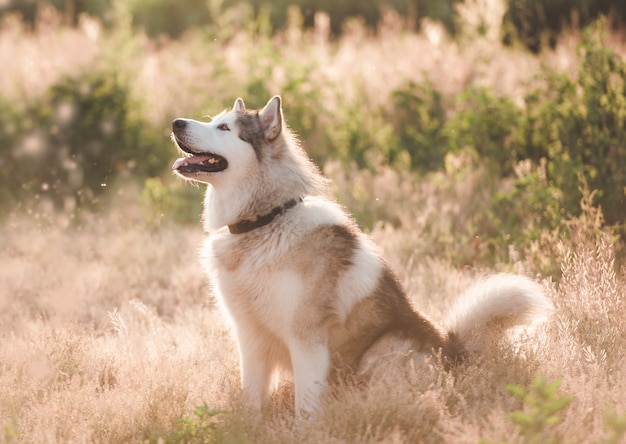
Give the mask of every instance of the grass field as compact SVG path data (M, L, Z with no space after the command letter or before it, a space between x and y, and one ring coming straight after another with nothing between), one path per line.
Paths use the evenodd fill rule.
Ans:
M520 345L502 344L446 374L434 366L401 369L390 365L367 387L337 387L326 402L323 414L315 423L293 424L292 387L287 383L281 385L270 410L262 414L246 410L239 402L238 360L234 342L219 312L213 309L210 293L196 259L201 233L198 227L166 225L153 229L142 226L142 213L114 207L98 216L85 216L69 225L62 219L33 220L20 216L7 220L0 238L1 293L0 332L0 412L5 442L353 442L512 442L623 442L626 425L626 364L625 271L616 274L610 237L599 233L591 215L573 223L576 236L558 246L558 260L564 274L559 283L543 280L544 289L557 307L548 324ZM418 306L435 319L440 319L454 297L484 270L452 268L444 259L406 254L406 244L413 244L418 233L386 227L372 232ZM527 397L523 402L505 388L509 383L525 388ZM525 262L510 264L522 274L530 268Z
M456 296L482 274L503 271L521 273L539 280L556 308L547 323L528 336L513 338L448 372L428 364L418 367L384 366L369 385L333 387L316 422L294 423L293 388L287 380L279 385L271 406L264 412L249 411L240 401L238 354L228 326L214 307L209 286L197 261L202 234L199 223L173 223L176 206L146 197L145 183L127 185L128 177L109 183L96 211L79 208L71 196L55 207L44 184L30 202L1 217L0 240L0 442L50 443L121 442L214 443L621 443L626 442L626 269L616 259L624 245L604 223L589 191L584 190L580 216L561 214L557 229L537 228L541 235L526 244L502 244L506 254L485 260L488 242L467 234L493 193L512 186L510 180L497 181L490 170L461 152L446 157L444 168L421 176L385 166L363 169L329 156L323 167L339 200L358 216L404 284L416 305L435 320L441 320ZM498 9L480 38L472 25L477 9L462 11L467 29L454 41L435 23L425 23L420 33L405 31L399 17L390 14L375 35L356 23L337 39L330 38L322 16L314 29L305 33L296 26L270 37L251 29L230 32L219 42L196 29L175 41L151 40L122 26L109 32L87 17L75 28L65 28L52 10L43 15L33 31L13 17L0 26L0 95L11 104L44 101L49 87L63 77L94 67L114 66L130 86L131 99L142 102L131 110L167 138L171 118L219 111L238 95L264 101L267 90L282 92L292 101L288 110L306 135L305 145L320 156L324 151L318 129L347 115L347 103L360 104L355 129L374 128L369 136L384 138L390 130L369 113L384 106L393 90L408 81L428 79L450 102L469 85L489 90L519 103L544 63L574 76L579 61L574 51L582 36L576 31L563 33L555 50L534 55L515 47L503 47L491 30L498 21ZM0 174L41 148L42 134L36 132L2 154ZM541 166L524 163L514 166L519 177L542 176ZM617 33L606 36L617 54L626 55L624 39ZM165 174L153 180L181 188ZM192 189L191 198L200 199L200 192ZM321 119L309 121L318 110ZM407 53L422 54L409 60Z

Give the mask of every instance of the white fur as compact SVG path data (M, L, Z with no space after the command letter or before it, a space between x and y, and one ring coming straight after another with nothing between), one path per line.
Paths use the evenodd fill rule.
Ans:
M358 248L356 249L352 267L342 276L337 284L338 297L336 311L343 323L356 303L366 297L370 296L376 288L382 271L382 265L375 246L369 239L364 236L360 236Z
M303 204L307 208L311 211L302 211L295 214L298 219L298 223L310 228L325 225L344 225L350 221L343 209L339 205L320 196L310 196L305 198Z
M523 276L502 273L490 276L480 280L463 293L458 299L449 314L445 323L447 330L456 333L459 337L464 338L466 347L470 351L479 351L490 345L497 337L497 329L489 328L494 321L498 322L500 329L505 329L520 325L525 325L542 320L550 311L552 307L550 303L545 297L541 288L537 283Z
M319 407L319 402L321 397L325 392L327 383L326 380L330 366L330 354L327 346L322 338L304 342L293 337L289 345L289 350L292 362L294 378L294 383L296 388L295 401L295 405L296 413L299 417L303 415L307 416L316 412Z
M226 157L234 167L229 166L227 174L219 173L211 174L206 178L204 174L192 179L208 183L204 204L205 206L204 219L205 230L211 231L236 221L238 215L253 196L251 194L252 187L241 187L241 183L250 182L250 175L254 173L255 155L249 144L240 139L237 134L236 114L228 111L217 116L210 122L201 122L185 118L188 127L183 140L185 144L192 146L199 152L204 152L216 154ZM227 131L218 129L221 124L225 124L231 129Z
M258 406L267 400L271 386L273 372L277 368L291 368L288 345L285 339L292 336L292 321L295 311L304 298L303 278L295 271L288 269L273 270L269 274L267 263L260 261L248 261L245 266L235 271L225 271L218 268L207 268L218 303L233 322L240 351L242 386L251 403ZM211 254L211 242L206 242L203 254L205 258Z
M290 236L286 233L267 244L267 248L260 251L253 252L241 266L231 271L221 268L215 260L215 251L228 251L232 236L222 230L210 234L204 245L202 253L204 263L210 279L214 284L214 293L219 304L233 322L240 351L242 388L251 405L258 406L267 401L271 387L273 374L276 369L289 369L293 374L296 387L296 413L314 412L326 385L325 379L329 369L328 350L321 332L311 331L309 337L310 343L299 342L294 331L302 326L294 324L295 313L310 295L310 289L304 288L305 277L298 271L287 268L278 268L271 266L286 250L293 239L299 232ZM297 209L293 214L298 218ZM332 213L328 217L333 220Z
M347 320L360 301L374 294L381 282L384 264L374 244L363 233L356 234L356 245L340 270L328 281L326 274L334 271L317 267L319 276L310 276L319 260L331 265L331 257L304 257L306 261L293 261L311 252L320 255L319 249L307 247L307 242L319 239L312 235L318 228L327 226L352 227L352 220L339 205L325 197L324 180L311 165L284 124L279 98L275 97L258 113L266 143L282 137L272 149L284 148L282 152L256 153L251 145L239 138L238 117L246 111L243 101L238 98L232 110L219 115L209 123L188 120L183 132L179 126L176 137L195 152L216 154L228 159L228 169L213 173L202 172L188 179L207 183L203 226L208 234L202 246L201 256L219 306L231 320L237 337L241 364L241 379L244 395L252 405L259 406L268 400L275 369L292 370L295 386L295 406L297 415L313 413L319 408L320 398L325 391L332 358L329 344L352 344ZM528 323L550 308L538 285L522 276L498 275L481 282L466 292L452 311L446 326L473 349L482 348L491 338L490 323L501 320L504 327ZM305 195L303 200L262 230L262 236L253 234L249 237L231 234L226 226L247 217L250 208L272 208L298 195ZM409 339L398 342L393 335L384 335L366 350L362 363L369 367L379 356L408 352L413 343ZM317 294L326 283L327 294ZM369 328L367 315L364 328ZM383 292L376 297L385 297Z

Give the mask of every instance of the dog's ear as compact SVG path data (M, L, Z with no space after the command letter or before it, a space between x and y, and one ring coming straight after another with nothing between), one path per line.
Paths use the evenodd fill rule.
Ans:
M259 115L266 139L273 140L280 134L282 127L282 117L281 100L280 96L274 96L259 113Z
M234 104L233 109L237 112L241 113L245 111L245 106L244 102L242 98L237 98Z

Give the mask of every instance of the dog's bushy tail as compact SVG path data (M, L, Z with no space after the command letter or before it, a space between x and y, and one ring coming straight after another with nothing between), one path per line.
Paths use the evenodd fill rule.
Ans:
M507 274L496 274L481 280L464 292L450 312L445 326L450 335L455 337L460 341L467 352L479 351L501 338L505 331L513 327L529 325L546 318L552 309L552 305L545 295L539 284L523 276Z

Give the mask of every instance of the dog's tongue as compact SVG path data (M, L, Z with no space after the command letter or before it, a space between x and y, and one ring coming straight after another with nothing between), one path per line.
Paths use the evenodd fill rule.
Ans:
M199 164L211 158L211 156L203 155L194 155L196 156L180 158L176 160L172 167L175 170L184 165Z

